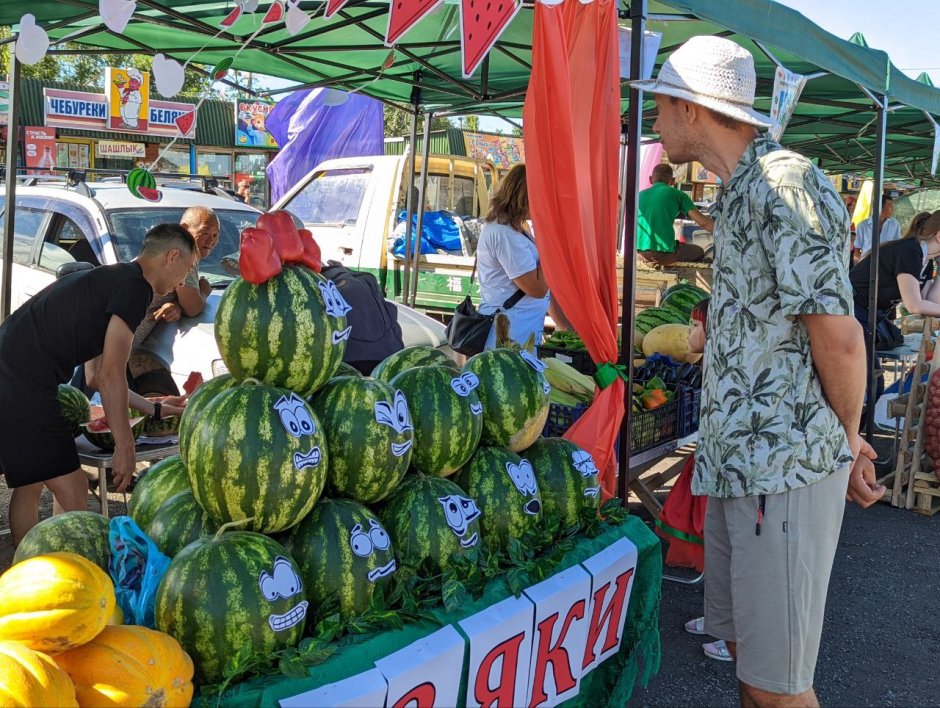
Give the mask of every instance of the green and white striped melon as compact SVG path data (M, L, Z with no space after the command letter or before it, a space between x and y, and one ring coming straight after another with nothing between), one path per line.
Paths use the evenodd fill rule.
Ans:
M238 379L255 378L271 386L286 388L306 397L310 396L334 375L343 357L350 331L345 315L350 309L333 282L303 266L285 266L280 274L258 286L238 277L225 291L216 313L215 332L221 354L230 372Z
M664 324L688 324L688 316L670 308L654 307L645 310L636 315L634 326L634 349L642 352L642 344L645 337L652 329Z
M540 520L542 505L537 481L531 463L513 452L502 448L481 446L457 476L455 480L477 504L481 513L479 524L487 544L496 549L505 549L512 538L521 538L526 531L537 526Z
M91 561L108 573L110 555L109 532L109 521L98 513L86 511L69 511L47 518L31 528L25 535L16 549L13 559L13 565L36 556L54 552L65 551L75 553Z
M224 527L217 534L200 538L182 549L171 562L157 590L155 613L156 628L176 638L193 661L197 678L204 684L215 684L226 678L236 678L233 661L245 649L253 655L269 656L277 650L297 644L301 638L309 605L298 568L284 547L265 535L244 531L227 531Z
M180 455L174 455L152 465L136 483L127 504L128 514L141 529L146 529L161 505L177 493L191 489L188 475Z
M371 373L372 377L388 382L400 373L408 369L420 366L431 366L436 365L448 367L455 371L459 371L457 364L442 351L428 346L411 346L390 355L376 366Z
M339 366L334 374L333 378L345 376L362 377L363 375L359 370L345 362L340 362Z
M332 496L346 497L365 504L371 504L385 498L398 484L407 472L412 455L414 432L407 401L403 393L377 379L362 377L337 377L328 382L311 400L311 406L322 424L331 458L327 483Z
M539 436L544 427L549 411L551 388L543 373L545 365L530 353L501 348L486 351L471 357L462 370L474 374L479 380L478 395L483 406L483 429L481 441L484 445L502 447L517 452L529 447Z
M480 541L479 509L473 499L453 481L444 478L417 474L408 476L386 501L380 510L379 515L392 538L397 556L402 565L418 568L428 561L438 570L446 569L454 555L476 547Z
M175 557L185 546L203 536L213 534L218 527L197 503L191 489L187 489L172 496L160 506L144 531L154 542L163 554L171 558Z
M471 456L479 443L483 424L483 408L475 390L479 383L476 379L441 366L421 366L404 371L391 380L391 388L402 391L408 403L414 428L414 446L411 464L416 470L425 474L446 477L457 471Z
M332 596L337 596L341 616L348 618L361 614L369 608L377 584L387 581L395 571L397 567L390 537L375 514L366 507L351 500L323 498L313 510L285 539L285 546L297 563L310 601L315 608L321 606Z
M91 417L90 401L81 390L67 384L59 384L57 394L63 416L73 432L73 437L76 437L82 433L81 424L89 422Z
M543 514L550 515L557 513L560 517L562 530L577 525L582 507L588 507L597 510L602 497L598 477L598 472L591 455L570 441L560 438L540 438L521 455L531 463L538 484Z
M196 423L201 420L203 411L218 394L238 384L237 380L230 374L224 374L208 380L198 387L189 399L180 420L178 434L180 453L184 458L187 453L190 437Z
M708 293L701 289L689 284L681 283L668 289L665 294L659 307L672 309L681 314L687 321L691 314L692 309L702 300L708 297Z
M325 485L328 466L326 439L321 425L307 403L294 392L246 381L217 395L203 411L202 417L193 430L184 462L197 501L215 523L220 524L251 518L246 528L264 533L275 533L294 526L313 508Z

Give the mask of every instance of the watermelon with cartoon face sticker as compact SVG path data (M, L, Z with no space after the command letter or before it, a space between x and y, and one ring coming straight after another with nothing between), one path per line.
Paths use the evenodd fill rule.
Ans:
M196 500L217 525L251 518L244 528L265 533L275 533L293 527L313 508L325 485L328 466L326 437L319 421L307 403L296 394L287 390L246 382L218 394L203 410L201 419L194 425L186 452L185 465Z
M534 527L539 523L542 507L538 484L531 462L506 449L491 447L480 447L454 480L476 503L481 513L479 524L487 544L498 549L505 549L510 539L522 537L526 531Z
M203 684L213 684L232 676L234 657L246 648L254 655L268 656L282 648L295 645L300 641L310 603L297 565L283 546L267 536L246 531L228 531L224 528L213 536L205 536L184 547L170 563L157 591L155 613L156 628L177 639L194 662L197 677Z
M351 500L323 498L313 510L285 539L285 545L298 564L311 601L317 608L334 595L338 597L341 616L346 618L361 614L369 607L377 584L385 582L397 568L390 537L376 515L367 508ZM310 623L318 619L311 614Z
M399 483L407 471L412 455L414 432L408 404L402 392L377 379L361 377L339 377L332 380L314 396L310 404L323 425L330 454L328 485L332 496L351 498L366 505L384 499Z
M538 484L543 510L546 514L559 514L563 530L578 523L582 507L588 507L596 511L600 504L602 496L598 478L598 471L591 455L570 441L560 438L540 438L521 455L531 463Z

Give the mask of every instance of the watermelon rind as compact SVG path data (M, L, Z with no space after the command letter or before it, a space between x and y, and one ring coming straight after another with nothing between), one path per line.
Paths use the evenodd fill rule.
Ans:
M369 608L376 589L379 585L388 581L397 569L396 561L391 538L374 512L353 500L336 498L322 498L312 511L284 540L285 546L299 566L308 597L314 609L308 617L308 622L317 621L316 608L322 606L334 595L338 600L341 617L348 618L361 614Z
M128 514L142 530L146 528L161 505L172 496L180 492L191 489L188 477L180 455L173 455L154 464L144 473L136 483L127 504Z
M160 584L156 595L155 618L156 628L176 638L193 661L197 679L204 684L215 684L226 678L238 678L236 657L247 651L250 656L270 656L277 650L297 644L301 638L309 605L297 565L283 546L267 536L253 532L220 530L216 535L202 537L186 546L173 558Z
M237 380L230 374L224 374L208 380L198 387L189 399L180 420L178 433L180 453L185 459L192 432L197 422L202 421L202 412L211 402L214 398L222 392L238 384Z
M473 374L480 380L476 392L483 406L483 427L481 442L485 445L502 447L517 452L529 447L541 434L549 413L551 388L543 372L545 365L530 354L509 349L495 349L485 351L470 358L462 370Z
M570 441L560 438L540 438L521 455L530 462L536 475L544 516L549 517L559 515L561 532L579 523L581 510L586 507L598 510L602 496L598 476L598 472L591 455Z
M660 307L674 310L679 313L687 320L688 320L692 310L697 304L708 296L708 294L693 286L687 285L679 285L672 288L667 292L660 303Z
M334 374L333 378L344 376L362 377L363 375L358 369L345 362L340 362L339 366Z
M476 503L463 489L450 479L414 473L406 478L379 509L379 516L392 538L397 556L402 565L418 569L428 561L434 569L443 570L451 564L453 556L477 548L482 538L479 522L480 510Z
M540 521L542 505L536 478L530 462L511 451L495 447L480 447L456 477L455 481L477 505L481 513L479 523L484 538L489 546L503 551L511 539L519 539L528 531L537 527Z
M163 554L171 558L175 557L182 548L203 536L214 533L218 528L198 504L191 489L186 489L173 495L160 505L147 526L143 529Z
M411 346L390 355L376 366L371 373L372 377L388 382L400 373L408 369L420 366L430 366L434 365L443 366L459 371L459 366L442 351L428 346Z
M328 486L331 496L346 497L365 504L377 502L387 496L400 482L408 470L414 443L414 429L405 395L384 382L374 378L345 376L332 379L311 399L311 406L322 424L330 455Z
M57 394L63 416L72 431L74 438L82 433L81 424L89 422L91 415L90 401L81 390L67 384L59 384Z
M403 392L408 403L414 429L414 444L411 464L416 470L425 474L445 477L454 473L470 458L480 441L483 424L483 408L475 389L467 384L463 375L448 367L436 366L420 366L403 371L389 382L392 388Z
M110 559L109 528L109 521L98 513L86 511L69 511L49 517L31 528L17 546L13 559L13 565L36 556L54 552L65 551L78 554L98 565L107 573Z

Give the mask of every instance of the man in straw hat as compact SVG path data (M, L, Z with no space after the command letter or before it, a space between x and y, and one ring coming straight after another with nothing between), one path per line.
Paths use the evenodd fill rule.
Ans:
M710 497L706 517L706 632L726 641L736 659L742 706L818 706L812 686L830 574L847 498L867 507L884 491L875 485L873 466L857 460L875 455L858 434L865 389L865 349L861 329L853 315L852 292L848 277L849 217L838 193L824 174L803 157L780 147L759 132L771 120L753 109L756 79L752 55L724 37L696 36L671 54L655 80L637 82L637 88L654 93L659 115L654 126L672 163L697 161L721 178L722 186L715 208L715 262L707 341L701 427L693 493Z

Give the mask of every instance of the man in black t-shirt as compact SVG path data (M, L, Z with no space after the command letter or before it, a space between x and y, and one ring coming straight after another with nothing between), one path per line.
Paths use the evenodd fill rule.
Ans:
M61 413L57 397L57 385L69 381L76 366L84 364L89 386L98 389L115 441L112 467L119 491L125 490L135 469L135 445L127 414L128 406L147 414L180 415L182 407L166 404L160 412L155 404L127 390L126 368L134 331L144 317L153 294L166 294L180 286L198 255L193 237L179 224L160 224L146 234L138 260L66 275L34 296L0 325L0 464L8 486L13 489L10 504L10 525L15 546L38 520L38 507L43 484L50 488L61 510L84 510L87 505L87 481L81 469L72 433Z

